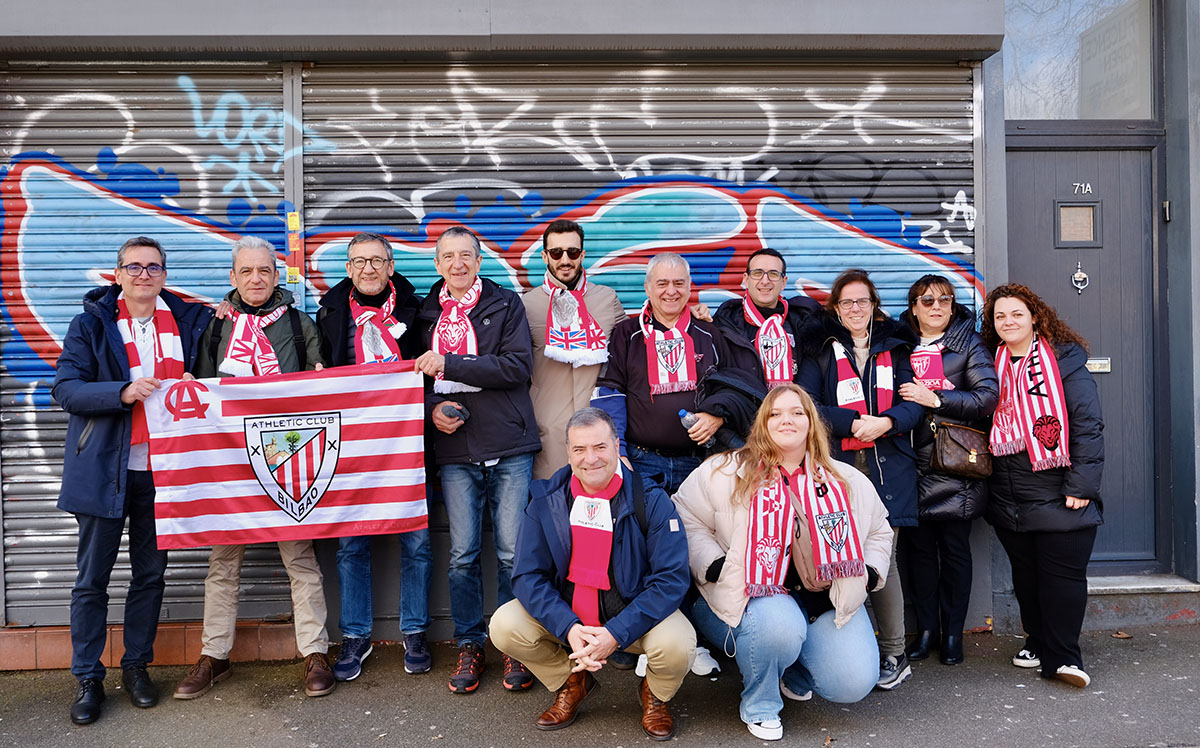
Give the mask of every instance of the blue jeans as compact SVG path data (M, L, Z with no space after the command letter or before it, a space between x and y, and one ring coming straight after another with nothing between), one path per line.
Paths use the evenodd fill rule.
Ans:
M124 610L124 653L121 660L122 668L149 664L153 659L153 650L165 587L164 574L167 563L167 552L157 548L154 514L155 491L151 471L127 471L124 516L120 518L105 518L81 514L75 515L79 528L79 542L77 554L77 576L71 597L70 624L73 649L71 671L78 679L92 678L103 679L106 671L100 661L107 639L108 586L120 545L127 517L129 521L129 556L132 575L127 589Z
M490 511L497 562L497 607L513 599L511 579L516 537L523 511L528 502L534 452L502 458L492 467L467 462L440 466L443 496L448 518L450 539L449 582L454 635L460 646L467 642L483 643L486 638L483 616L483 591L480 559L484 510L485 506Z
M631 443L626 443L627 455L633 468L647 484L653 482L661 484L669 495L676 493L682 483L700 464L702 460L698 457L668 457L642 449ZM661 475L661 479L649 480L654 475Z
M716 616L702 597L693 606L694 621L704 634L734 658L743 677L740 716L747 724L778 719L783 705L779 684L781 679L794 692L801 694L810 690L828 701L839 703L855 703L870 693L879 676L879 656L871 623L864 607L859 609L841 630L834 625L835 611L829 610L811 624L802 607L788 594L750 599L738 626L731 628Z
M370 544L371 536L341 537L336 556L341 595L339 626L344 637L368 638L372 635L374 617ZM403 634L422 633L430 627L428 600L431 580L432 562L429 529L425 529L398 534L401 552L400 627Z

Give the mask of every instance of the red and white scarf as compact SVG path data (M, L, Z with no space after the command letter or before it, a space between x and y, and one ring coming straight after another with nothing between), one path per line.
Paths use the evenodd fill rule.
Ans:
M855 410L862 416L869 413L863 385L863 380L855 373L844 345L836 340L832 342L836 360L838 381L836 391L837 405ZM894 388L894 375L891 352L884 351L874 357L877 413L882 413L892 407ZM842 439L842 449L849 451L873 447L875 442L864 442L852 436Z
M570 492L574 499L570 515L571 537L571 553L567 578L575 585L571 606L585 626L599 626L599 590L607 590L611 587L608 572L612 546L613 524L611 500L621 489L622 475L619 468L606 487L596 494L589 494L574 475L570 481Z
M746 580L746 592L749 597L763 597L786 593L785 580L790 552L795 511L787 493L784 481L781 477L772 483L765 483L757 490L749 508L750 512L745 562Z
M758 328L755 340L755 347L763 366L768 389L783 385L791 382L795 373L795 367L792 349L784 324L788 311L788 300L781 298L783 309L782 314L775 314L765 318L747 294L743 301L743 310L746 321Z
M444 283L439 293L439 300L442 310L432 335L432 346L434 351L443 356L449 353L461 355L477 355L477 336L469 316L470 311L479 303L482 291L482 279L477 276L474 282L461 299L455 299L449 292L448 286ZM439 372L435 378L434 389L436 393L480 392L480 388L463 383L445 379L443 372Z
M653 312L647 299L640 314L639 321L645 340L648 376L651 395L696 390L697 380L693 339L686 333L690 322L690 312L686 307L672 329L660 331L653 326Z
M920 384L931 390L954 390L954 386L944 375L943 355L944 345L937 343L917 346L909 357L914 373L914 380Z
M1006 345L1001 345L997 351L995 362L1000 384L1000 396L990 435L990 448L994 455L1009 455L1027 451L1034 471L1058 467L1070 467L1068 414L1057 360L1050 346L1041 344L1039 336L1035 335L1026 356L1014 364Z
M587 286L586 273L582 274L576 289L566 289L552 282L548 271L541 288L549 297L547 313L544 355L553 360L570 364L574 367L601 364L607 362L607 338L603 329L588 312L585 301Z
M282 305L262 316L231 310L230 314L233 321L233 327L225 357L218 369L235 377L258 375L259 376L279 374L281 370L274 348L264 332L264 328L275 322L288 312L288 305Z
M381 307L371 307L360 304L352 290L349 300L351 313L355 324L355 364L382 363L402 360L397 340L404 334L407 325L395 321L391 316L395 306L395 290L390 280L387 288L388 294Z
M154 362L142 362L136 343L133 318L130 314L123 293L118 295L117 304L118 311L117 324L128 357L130 381L134 381L142 377L152 377L162 380L181 378L185 372L184 357L182 343L177 324L167 304L161 297L157 297L151 323L154 328L153 342ZM133 423L131 444L147 443L149 438L143 401L136 401L133 408Z
M855 519L851 510L846 490L840 481L819 466L813 471L805 471L803 464L796 472L788 475L786 483L799 500L806 516L812 545L813 561L818 579L825 581L841 578L864 576L866 569Z

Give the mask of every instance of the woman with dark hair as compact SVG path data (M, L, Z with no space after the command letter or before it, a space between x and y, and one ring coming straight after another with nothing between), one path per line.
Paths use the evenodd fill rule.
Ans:
M1057 312L1026 286L1011 283L994 289L986 298L982 331L985 343L994 350L1001 391L990 434L993 467L987 516L1011 561L1013 585L1027 639L1024 647L1013 658L1014 666L1041 669L1042 678L1055 678L1081 688L1091 683L1082 661L1079 638L1087 601L1087 567L1103 513L1099 493L1103 464L1103 426L1096 383L1086 367L1086 341L1057 316Z
M782 738L782 697L804 702L814 693L836 703L854 703L868 695L877 680L877 652L872 627L863 605L869 590L880 586L888 575L892 538L883 507L870 481L850 466L831 459L827 432L811 397L791 382L770 390L758 411L743 449L710 457L684 481L674 499L687 533L690 566L701 595L692 611L697 627L735 659L744 681L739 714L753 735L766 741Z
M915 380L899 386L900 397L925 407L925 417L912 436L917 453L919 525L900 532L900 555L904 563L905 592L915 608L918 634L905 653L910 660L926 660L934 646L940 646L940 662L951 665L963 662L963 635L972 581L970 538L972 520L983 515L987 497L987 481L952 476L930 469L936 423L951 422L984 431L998 401L998 383L993 361L974 325L974 316L956 300L953 284L940 275L926 275L916 281L908 291L908 308L900 318L917 332L921 341L910 356Z
M836 277L824 313L803 334L806 349L796 380L817 401L820 414L830 428L833 458L850 463L870 478L887 509L891 527L914 527L918 524L916 455L909 435L923 416L923 407L898 396L898 388L913 380L908 354L917 342L916 332L888 316L882 309L878 293L866 270L850 269ZM887 585L870 596L879 632L880 669L877 687L891 691L912 676L905 652L904 599L895 562L895 541Z

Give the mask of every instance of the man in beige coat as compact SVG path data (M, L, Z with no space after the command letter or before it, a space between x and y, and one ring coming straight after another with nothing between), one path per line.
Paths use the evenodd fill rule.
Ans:
M548 268L542 285L526 292L522 297L532 335L534 360L530 394L541 437L542 451L536 456L533 469L533 480L547 479L568 462L565 427L572 414L589 405L601 365L607 361L607 339L614 326L627 316L613 289L590 282L584 270L584 231L575 221L560 219L552 222L543 234L542 258Z

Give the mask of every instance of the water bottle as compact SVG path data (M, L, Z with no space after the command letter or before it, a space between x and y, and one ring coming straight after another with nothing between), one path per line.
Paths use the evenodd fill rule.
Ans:
M699 419L697 415L685 409L680 409L678 413L681 423L685 429L690 429ZM700 446L706 449L712 448L716 443L715 435Z

